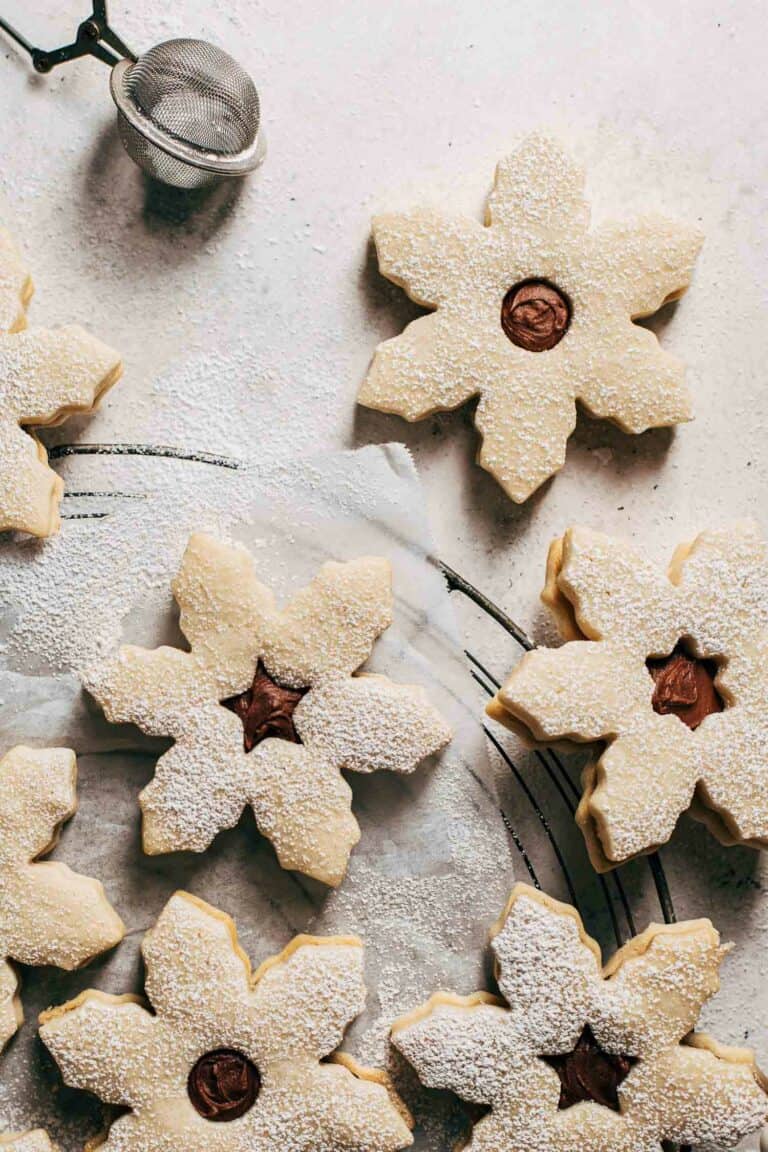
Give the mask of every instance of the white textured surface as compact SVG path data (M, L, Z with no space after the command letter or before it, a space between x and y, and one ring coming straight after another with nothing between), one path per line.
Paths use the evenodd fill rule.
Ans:
M489 0L382 4L267 0L186 0L173 6L138 1L112 4L114 24L140 49L175 34L204 35L233 50L252 71L262 94L270 151L263 172L233 200L213 195L195 214L147 189L119 150L103 66L87 61L41 80L10 49L0 56L1 213L29 255L39 290L31 312L33 323L83 322L124 354L127 375L96 418L81 425L87 440L154 439L281 459L315 447L402 438L412 447L423 474L442 555L541 636L549 636L536 603L548 541L575 520L633 538L661 564L678 541L709 525L752 514L766 526L767 288L764 6L756 0L691 5L590 3L523 6ZM484 188L498 156L534 127L557 132L586 165L596 218L655 208L699 222L707 236L689 295L659 323L666 346L686 359L698 417L691 426L629 438L600 424L580 423L561 475L520 509L471 461L476 439L466 412L409 426L398 419L355 410L354 397L376 342L399 331L418 311L378 276L368 240L370 214L430 200L445 208L480 214ZM680 914L711 914L724 936L740 944L724 965L722 992L706 1020L723 1039L754 1044L768 1066L767 865L747 850L719 848L704 830L686 825L664 857ZM15 0L5 10L43 44L64 42L87 6L75 0ZM516 651L494 628L466 613L473 644L503 674ZM628 870L631 891L650 885L645 871ZM558 831L570 825L554 795L552 817ZM533 762L526 767L537 786L541 772ZM55 437L72 438L72 421Z

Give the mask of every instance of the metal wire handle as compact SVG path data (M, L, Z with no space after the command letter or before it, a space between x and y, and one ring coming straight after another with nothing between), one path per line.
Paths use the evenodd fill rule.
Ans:
M74 42L49 51L34 46L25 36L0 16L0 28L30 55L35 70L45 74L58 65L90 54L111 67L110 91L118 112L118 132L129 157L152 178L190 192L225 178L241 178L259 166L265 155L259 96L251 77L227 52L203 40L178 37L156 45L137 58L108 23L107 0L92 0L92 14L80 24Z
M79 25L75 40L69 44L50 50L44 50L36 47L6 20L0 15L0 28L31 56L33 66L38 73L45 74L57 66L75 59L90 55L113 67L122 57L133 61L137 58L108 23L107 0L93 0L91 15ZM105 46L105 42L113 51Z

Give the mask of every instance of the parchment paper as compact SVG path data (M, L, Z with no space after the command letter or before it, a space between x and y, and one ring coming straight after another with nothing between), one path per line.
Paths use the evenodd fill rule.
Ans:
M44 544L6 540L0 546L0 749L19 743L72 746L79 755L80 808L53 855L102 880L128 928L127 939L108 958L72 975L50 969L22 970L25 1024L2 1059L0 1115L8 1129L44 1125L64 1149L74 1149L103 1125L102 1109L91 1097L65 1089L35 1032L38 1012L92 985L114 993L142 990L138 945L171 893L181 886L234 915L243 946L256 964L282 947L298 932L359 934L366 940L368 1008L347 1036L345 1047L367 1062L384 1067L394 1059L386 1039L390 1020L440 987L466 992L488 985L486 938L512 882L509 842L498 808L477 707L443 578L428 558L431 544L415 469L404 447L375 447L263 473L255 464L236 469L192 459L80 456L61 462L68 493L62 535ZM344 559L366 553L387 555L394 567L395 622L376 647L370 666L400 680L423 683L456 730L452 744L438 761L426 763L413 777L349 777L362 836L343 886L336 892L279 868L270 845L259 836L250 813L202 855L142 856L137 794L151 776L159 746L132 728L109 726L79 687L76 671L125 639L150 645L180 642L169 586L191 529L222 531L253 549L260 575L282 597L307 581L325 558ZM430 1102L431 1127L418 1133L420 1146L448 1148L459 1120L447 1097ZM421 1114L418 1092L407 1068L393 1067L411 1104Z

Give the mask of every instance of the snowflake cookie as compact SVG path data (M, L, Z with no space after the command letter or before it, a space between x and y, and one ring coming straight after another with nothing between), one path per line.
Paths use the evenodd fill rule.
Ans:
M59 1065L65 1084L93 1092L105 1102L131 1109L112 1124L105 1146L108 1152L146 1152L175 1148L191 1152L305 1152L344 1152L393 1152L412 1143L408 1114L383 1074L363 1068L344 1055L328 1058L342 1041L345 1028L364 1008L363 949L359 939L299 936L279 955L267 961L253 974L229 916L181 891L173 896L143 943L148 1005L133 995L111 996L94 990L42 1015L40 1035Z
M0 1133L0 1148L5 1152L55 1152L55 1147L45 1131L40 1128L22 1133Z
M563 465L567 440L575 427L577 399L594 416L611 420L630 433L690 420L692 407L681 362L660 349L656 335L631 321L651 314L686 290L702 238L695 228L654 214L589 230L589 209L583 195L584 174L555 142L534 135L498 164L494 188L488 201L485 227L471 218L446 216L426 209L374 218L373 231L381 272L433 313L412 322L403 334L379 345L358 399L361 404L415 421L481 396L474 421L483 439L478 459L515 502L523 502Z
M63 489L61 478L48 466L45 449L30 429L60 424L73 414L92 412L104 394L119 378L122 368L118 355L79 327L23 330L26 324L25 310L32 293L32 282L10 237L0 228L0 531L18 529L42 538L54 534L60 526L59 507Z
M60 827L76 811L76 759L68 749L34 749L17 746L0 759L0 1049L9 1040L23 1021L17 976L9 961L32 965L52 964L67 970L75 969L118 943L124 935L124 926L105 898L101 883L74 873L63 862L36 862L54 847Z
M662 1141L732 1145L768 1118L768 1084L756 1067L752 1051L722 1046L704 1034L693 1032L702 1006L718 990L718 968L726 950L707 919L667 926L653 925L627 943L603 969L598 945L586 935L576 910L519 883L493 933L492 948L502 1000L483 992L467 997L439 993L393 1026L393 1042L427 1086L451 1090L466 1102L491 1108L476 1125L469 1147L477 1152L504 1149L531 1152L660 1152Z
M220 830L236 824L246 804L253 808L259 829L273 844L281 864L335 886L341 881L360 830L351 811L351 791L340 770L368 772L383 768L406 773L449 741L450 730L419 687L396 684L380 675L354 675L392 619L391 569L385 560L373 557L323 565L315 579L280 611L271 592L257 580L252 557L243 547L203 534L191 535L173 590L191 651L122 647L117 657L86 676L86 683L112 722L132 721L148 733L172 737L176 743L159 759L155 778L141 794L144 848L150 854L185 849L202 852Z
M488 708L489 714L537 740L605 741L605 751L584 773L584 795L577 814L595 867L603 871L669 840L680 814L688 807L724 844L743 843L768 848L768 549L755 524L742 522L729 529L705 532L676 550L667 576L655 569L642 552L622 541L582 528L572 528L550 548L543 600L551 607L567 643L559 649L539 649L525 655Z

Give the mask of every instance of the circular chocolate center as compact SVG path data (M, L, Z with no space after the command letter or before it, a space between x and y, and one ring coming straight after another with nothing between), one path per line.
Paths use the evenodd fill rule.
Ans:
M715 683L718 667L714 661L700 659L692 656L681 641L669 656L658 659L647 659L646 665L654 683L652 705L655 712L661 715L674 714L694 731L707 716L724 710L724 703L717 690Z
M585 1026L573 1052L555 1056L545 1056L544 1060L557 1072L561 1085L558 1107L562 1110L581 1102L591 1101L618 1112L620 1108L618 1096L618 1089L636 1061L631 1057L621 1054L606 1053L595 1039L589 1026Z
M501 309L501 325L508 338L517 346L532 352L540 352L552 349L560 342L569 327L571 316L571 306L565 295L553 285L543 280L529 279L513 286L505 295Z
M197 1112L207 1120L218 1122L235 1120L245 1114L253 1105L259 1094L261 1079L256 1066L242 1054L234 1049L221 1048L204 1054L196 1063L189 1074L187 1088L189 1097Z
M244 748L247 754L265 738L277 738L296 743L302 743L293 723L293 713L307 690L287 688L275 681L266 671L263 664L259 662L250 688L237 696L222 701L223 706L234 712L242 721L244 732Z

